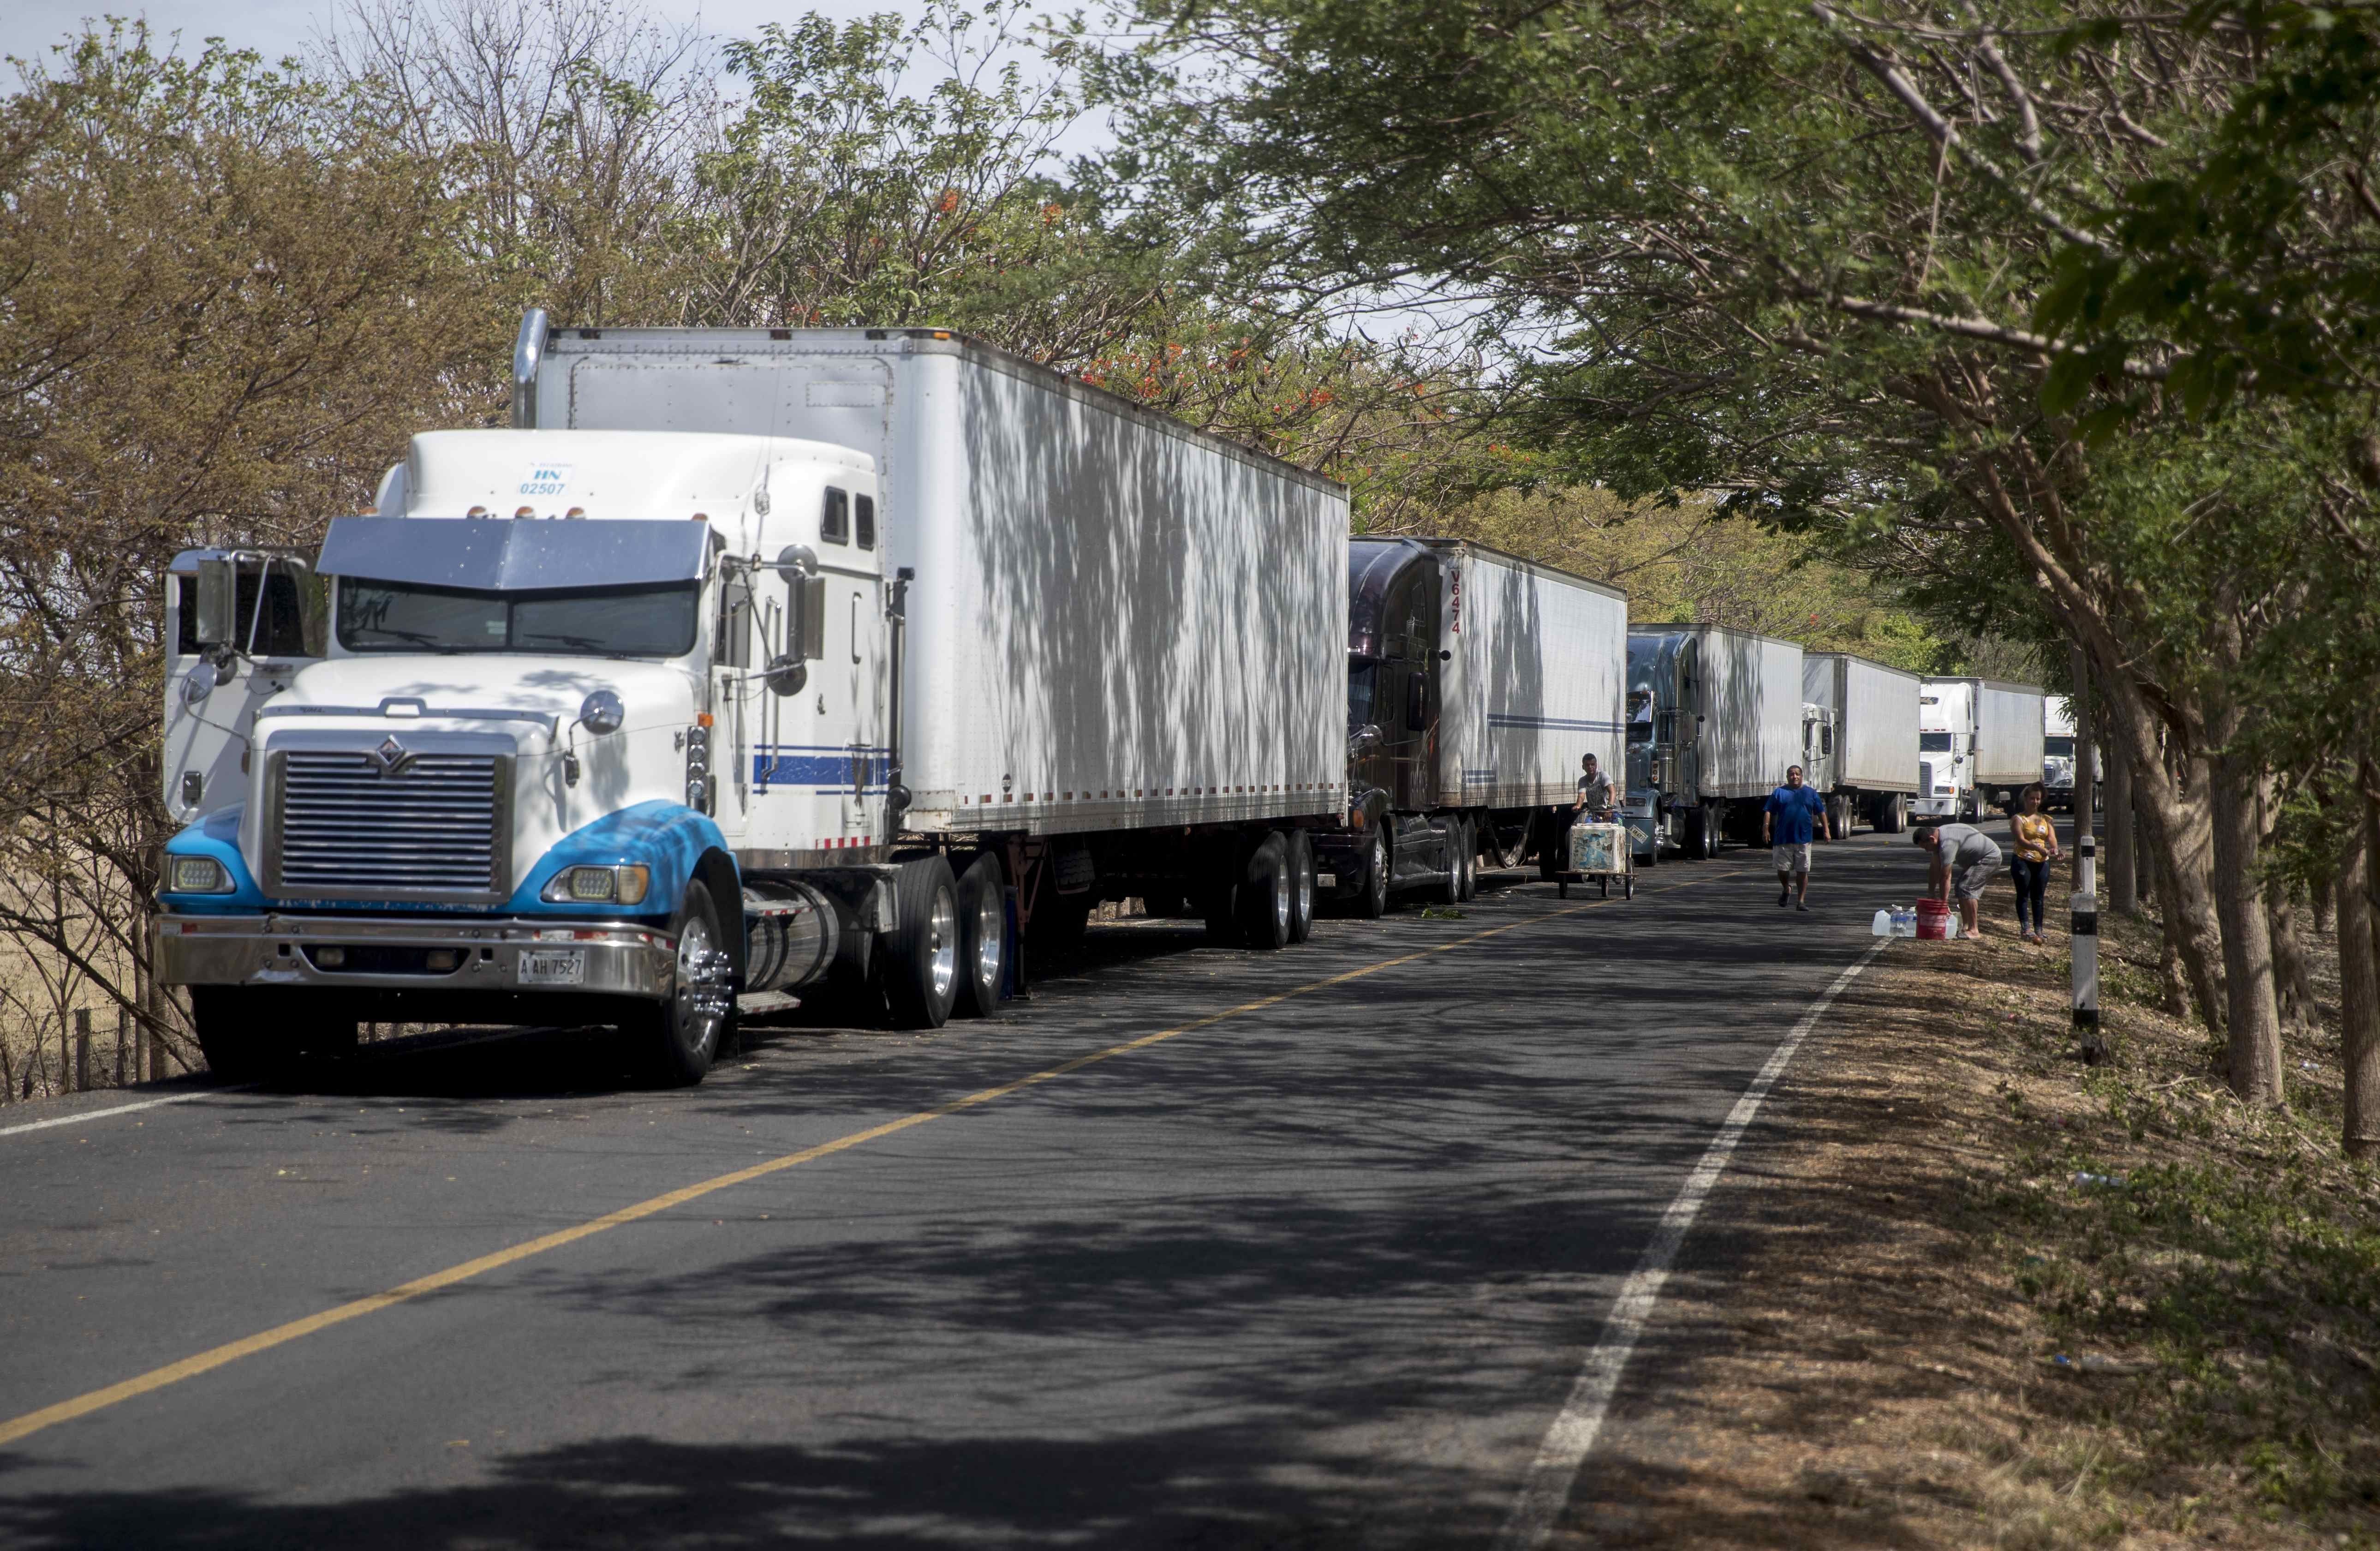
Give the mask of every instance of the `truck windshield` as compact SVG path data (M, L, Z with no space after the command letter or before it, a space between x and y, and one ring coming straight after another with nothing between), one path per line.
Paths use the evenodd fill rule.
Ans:
M2045 738L2045 754L2051 756L2073 757L2076 739L2071 736L2054 735Z
M509 653L674 657L693 649L698 620L698 584L692 582L550 592L486 592L342 577L337 598L337 636L342 646L352 652Z
M1946 752L1951 750L1951 734L1945 732L1920 732L1920 751L1925 752Z

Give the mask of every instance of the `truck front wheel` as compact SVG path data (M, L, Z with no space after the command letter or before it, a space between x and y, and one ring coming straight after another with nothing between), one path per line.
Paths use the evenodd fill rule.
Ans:
M652 1008L646 1035L656 1077L667 1086L688 1086L701 1081L731 1033L735 1008L734 961L725 949L717 906L706 885L696 882L686 887L672 926L676 939L676 963L671 994Z
M278 1031L270 1028L255 993L240 986L192 985L189 994L196 1035L212 1074L238 1081L262 1078L285 1066L290 1052Z
M354 1019L307 1019L294 1025L289 1017L296 1009L286 998L242 986L196 985L189 988L195 1032L212 1074L237 1081L269 1081L284 1073L303 1056L324 1059L351 1056L357 1044L358 1025Z
M1314 918L1317 866L1310 837L1303 829L1287 832L1292 889L1291 942L1305 942L1311 937Z
M937 1028L947 1022L959 988L961 938L956 888L947 861L939 854L902 863L895 880L897 922L885 971L887 997L897 1027Z
M1354 904L1355 913L1362 919L1379 919L1387 913L1390 901L1391 860L1386 834L1376 825L1369 830L1365 851L1363 871Z

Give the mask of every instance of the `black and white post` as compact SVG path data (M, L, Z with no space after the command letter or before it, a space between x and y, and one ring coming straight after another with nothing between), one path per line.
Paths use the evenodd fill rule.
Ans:
M2109 1056L2099 1021L2095 841L2093 809L2095 800L2096 754L2093 738L2089 676L2086 658L2079 647L2071 652L2074 720L2077 734L2074 751L2075 871L2070 919L2072 990L2072 1025L2083 1060L2089 1065L2102 1065Z
M2097 1065L2107 1060L2107 1051L2100 1030L2098 1000L2098 913L2095 894L2095 840L2087 830L2077 837L2078 865L2077 885L2070 897L2072 1024L2085 1064Z

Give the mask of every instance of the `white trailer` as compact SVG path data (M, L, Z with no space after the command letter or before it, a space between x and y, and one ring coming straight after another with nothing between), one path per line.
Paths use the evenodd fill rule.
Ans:
M1457 793L1463 810L1514 811L1572 803L1584 757L1592 754L1618 784L1622 776L1628 599L1622 591L1463 541L1430 540L1446 568L1451 657L1444 661L1438 777L1440 792Z
M2023 787L2040 778L2044 755L2045 696L2040 687L1970 678L1925 678L1920 691L1920 795L1913 809L1923 815L1976 820L1988 808L2008 806Z
M1340 888L1367 916L1384 910L1396 889L1428 888L1451 900L1470 898L1480 854L1501 865L1535 849L1543 867L1558 859L1585 757L1592 753L1618 786L1621 776L1627 604L1624 592L1465 541L1439 539L1355 540L1349 548L1348 700L1350 829L1318 840Z
M1806 702L1828 714L1804 731L1804 776L1837 805L1833 819L1837 834L1847 834L1855 816L1887 834L1900 831L1910 800L1917 793L1920 676L1848 653L1828 653L1804 655L1803 693Z
M352 1037L359 1018L613 1022L650 1028L665 1075L698 1080L739 1012L791 1004L792 992L834 976L917 1026L990 1008L1015 965L1009 913L1036 938L1078 931L1096 900L1171 888L1200 900L1219 934L1271 947L1305 934L1314 890L1310 830L1343 822L1347 499L1342 487L1004 353L934 330L555 330L533 311L516 351L515 430L425 434L382 483L375 515L337 519L319 558L256 552L186 555L169 593L168 800L190 826L169 842L159 959L167 983L190 985L211 1062L231 1070Z
M1671 624L1631 627L1629 634L1630 766L1627 819L1637 855L1652 861L1665 844L1697 857L1715 857L1724 834L1756 840L1760 804L1802 756L1803 649L1794 642L1716 625Z

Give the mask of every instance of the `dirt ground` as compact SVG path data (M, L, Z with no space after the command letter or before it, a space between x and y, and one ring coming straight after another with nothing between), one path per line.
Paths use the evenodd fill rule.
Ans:
M1845 992L1805 1046L1705 1212L1577 1488L1556 1545L1683 1547L2380 1546L2380 1180L2339 1153L2337 1022L2289 1040L2290 1112L2249 1113L2216 1076L2220 1049L2199 1029L2154 1010L2157 950L2154 922L2112 922L2101 943L2115 1064L2085 1068L2070 1037L2068 939L2031 948L2006 935L1954 944L1896 942ZM2327 940L2315 945L2322 973L2336 974Z

